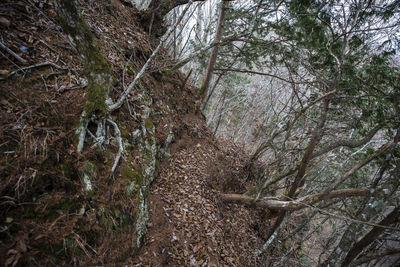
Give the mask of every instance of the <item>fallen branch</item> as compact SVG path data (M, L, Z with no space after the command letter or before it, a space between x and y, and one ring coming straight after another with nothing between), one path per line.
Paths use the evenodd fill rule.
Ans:
M63 69L63 68L54 63L50 62L44 62L42 63L41 63L25 67L21 68L10 73L6 76L4 78L0 78L0 80L5 80L19 72L22 71L31 69L36 68L47 66L51 66L58 69Z
M327 194L322 193L306 196L295 200L289 201L269 199L261 199L255 202L255 198L240 194L222 194L221 199L226 202L230 202L247 205L254 205L258 207L266 208L272 210L276 210L293 211L301 209L313 204L317 203L321 201L336 198L341 198L362 196L366 196L371 193L369 189L345 189L333 191Z
M26 60L22 58L14 52L4 44L1 41L0 43L0 47L1 47L5 50L15 58L19 61L24 64L28 63L27 62Z

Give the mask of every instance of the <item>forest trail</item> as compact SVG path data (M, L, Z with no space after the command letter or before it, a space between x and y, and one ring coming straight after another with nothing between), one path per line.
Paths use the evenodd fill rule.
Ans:
M224 143L224 151L219 151L216 145L205 139L201 140L197 139L190 141L162 164L159 176L156 180L151 191L150 204L150 220L149 231L145 239L145 244L139 254L137 266L256 266L258 261L254 255L255 250L259 248L262 244L256 229L258 215L255 211L241 206L227 205L219 201L219 193L214 175L218 174L223 176L225 171L223 166L217 162L223 160L231 165L224 168L235 168L240 169L240 165L233 165L241 159L231 144Z
M220 193L243 193L256 181L245 181L247 174L244 167L248 158L241 149L230 142L217 140L208 129L196 103L198 99L198 89L186 82L184 75L178 72L165 77L160 72L149 72L142 79L143 88L139 86L120 111L112 113L121 128L127 150L116 171L114 179L110 179L110 164L114 162L116 151L112 143L106 151L95 150L89 141L83 154L76 153L75 131L87 96L79 53L74 53L55 20L43 15L40 5L35 5L28 1L15 2L7 0L6 4L12 7L10 14L17 18L4 33L4 43L17 52L21 44L30 49L30 53L19 53L28 61L29 67L22 73L17 73L11 59L0 61L1 82L0 93L0 135L2 152L11 151L13 156L1 152L0 177L7 178L1 182L0 192L3 198L12 199L1 211L1 226L8 231L0 236L0 265L28 265L31 261L44 266L88 266L112 264L134 266L262 266L253 253L262 246L268 223L263 218L263 211L219 202ZM103 5L79 1L92 31L117 80L114 91L120 94L124 79L130 80L138 67L143 65L151 48L150 39L141 28L137 12L115 1ZM157 159L159 166L148 200L150 219L142 247L137 249L136 224L139 204L136 193L131 193L130 184L141 181L136 177L142 159L147 156L138 149L135 134L141 127L140 121L131 112L138 114L151 109L154 114L145 126L154 125L154 140L157 146L164 148L170 131L174 134L168 158ZM85 183L81 172L89 160L98 166L92 180L93 189L90 193L83 189ZM141 105L144 90L150 100L149 108ZM52 4L45 4L42 10L50 15L54 13ZM60 65L44 65L38 69L35 63L50 62ZM30 204L17 206L13 201ZM130 69L124 77L127 61Z

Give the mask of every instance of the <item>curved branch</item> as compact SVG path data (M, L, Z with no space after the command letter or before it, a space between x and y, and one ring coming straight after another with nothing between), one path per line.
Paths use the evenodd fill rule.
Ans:
M320 156L336 148L341 147L355 148L363 145L370 141L375 135L382 127L382 125L377 125L372 129L368 132L366 136L360 140L341 140L330 144L318 151L313 154L312 157L313 158Z
M111 170L111 175L114 173L117 166L122 155L124 149L123 144L122 138L121 137L121 133L118 126L115 122L110 119L106 119L108 123L110 123L114 128L114 134L116 139L118 143L118 148L119 146L118 152L115 158L114 163Z
M261 144L253 154L250 159L253 162L258 159L261 155L270 145L277 136L290 129L301 116L311 107L315 104L322 100L323 100L331 95L335 94L337 91L336 89L331 91L330 91L321 96L309 103L309 104L298 111L297 111L295 116L293 120L286 123L280 130L273 132L272 136L266 141Z
M361 161L357 164L350 170L345 173L339 180L329 186L324 192L324 193L328 193L336 188L344 182L351 176L360 169L376 158L383 154L383 153L395 145L396 143L392 141L384 145L373 153L373 154Z

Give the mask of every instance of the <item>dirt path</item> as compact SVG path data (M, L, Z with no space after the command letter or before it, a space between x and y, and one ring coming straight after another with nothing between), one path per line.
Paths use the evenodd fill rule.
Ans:
M202 142L193 141L180 150L174 153L160 168L160 174L153 187L150 205L150 218L151 222L144 246L139 254L137 266L256 266L258 261L254 255L255 249L259 248L263 241L257 236L258 215L256 211L233 205L227 206L219 201L218 197L219 193L213 185L215 181L209 181L216 178L211 174L216 172L224 176L215 161L227 156L226 152L221 154L215 146L202 139ZM231 160L236 160L232 156Z

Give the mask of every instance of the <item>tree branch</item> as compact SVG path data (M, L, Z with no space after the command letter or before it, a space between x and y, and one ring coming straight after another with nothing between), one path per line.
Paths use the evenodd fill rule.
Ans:
M284 82L292 84L303 84L316 83L314 82L294 82L286 79L279 76L267 73L262 72L254 71L243 69L235 69L229 68L231 69L225 68L216 68L213 70L218 71L226 71L233 72L246 73L253 74L257 75L266 76L278 79Z
M321 201L336 198L344 198L351 197L366 196L370 193L369 189L345 189L333 191L328 194L322 193L315 194L303 197L296 200L291 201L275 200L270 199L268 200L262 199L255 202L255 198L247 196L240 194L222 194L221 199L226 202L230 202L247 205L254 205L258 207L266 208L272 210L276 210L293 211L298 210L317 203Z
M238 35L234 34L222 39L220 42L213 42L210 44L188 55L188 56L181 60L171 67L166 69L165 71L168 75L169 74L178 69L182 67L195 58L203 54L208 50L214 47L215 46L221 46L226 45L232 42L238 40L236 39L245 36L245 34L241 35Z
M28 63L27 62L26 60L22 58L14 52L4 44L1 41L0 43L0 47L7 51L10 54L19 61L24 64Z
M312 157L313 158L320 156L336 148L340 147L344 147L355 148L363 145L370 141L374 136L377 132L378 130L382 128L382 125L377 125L372 129L368 132L366 136L360 140L341 140L330 144L318 151L313 154Z

